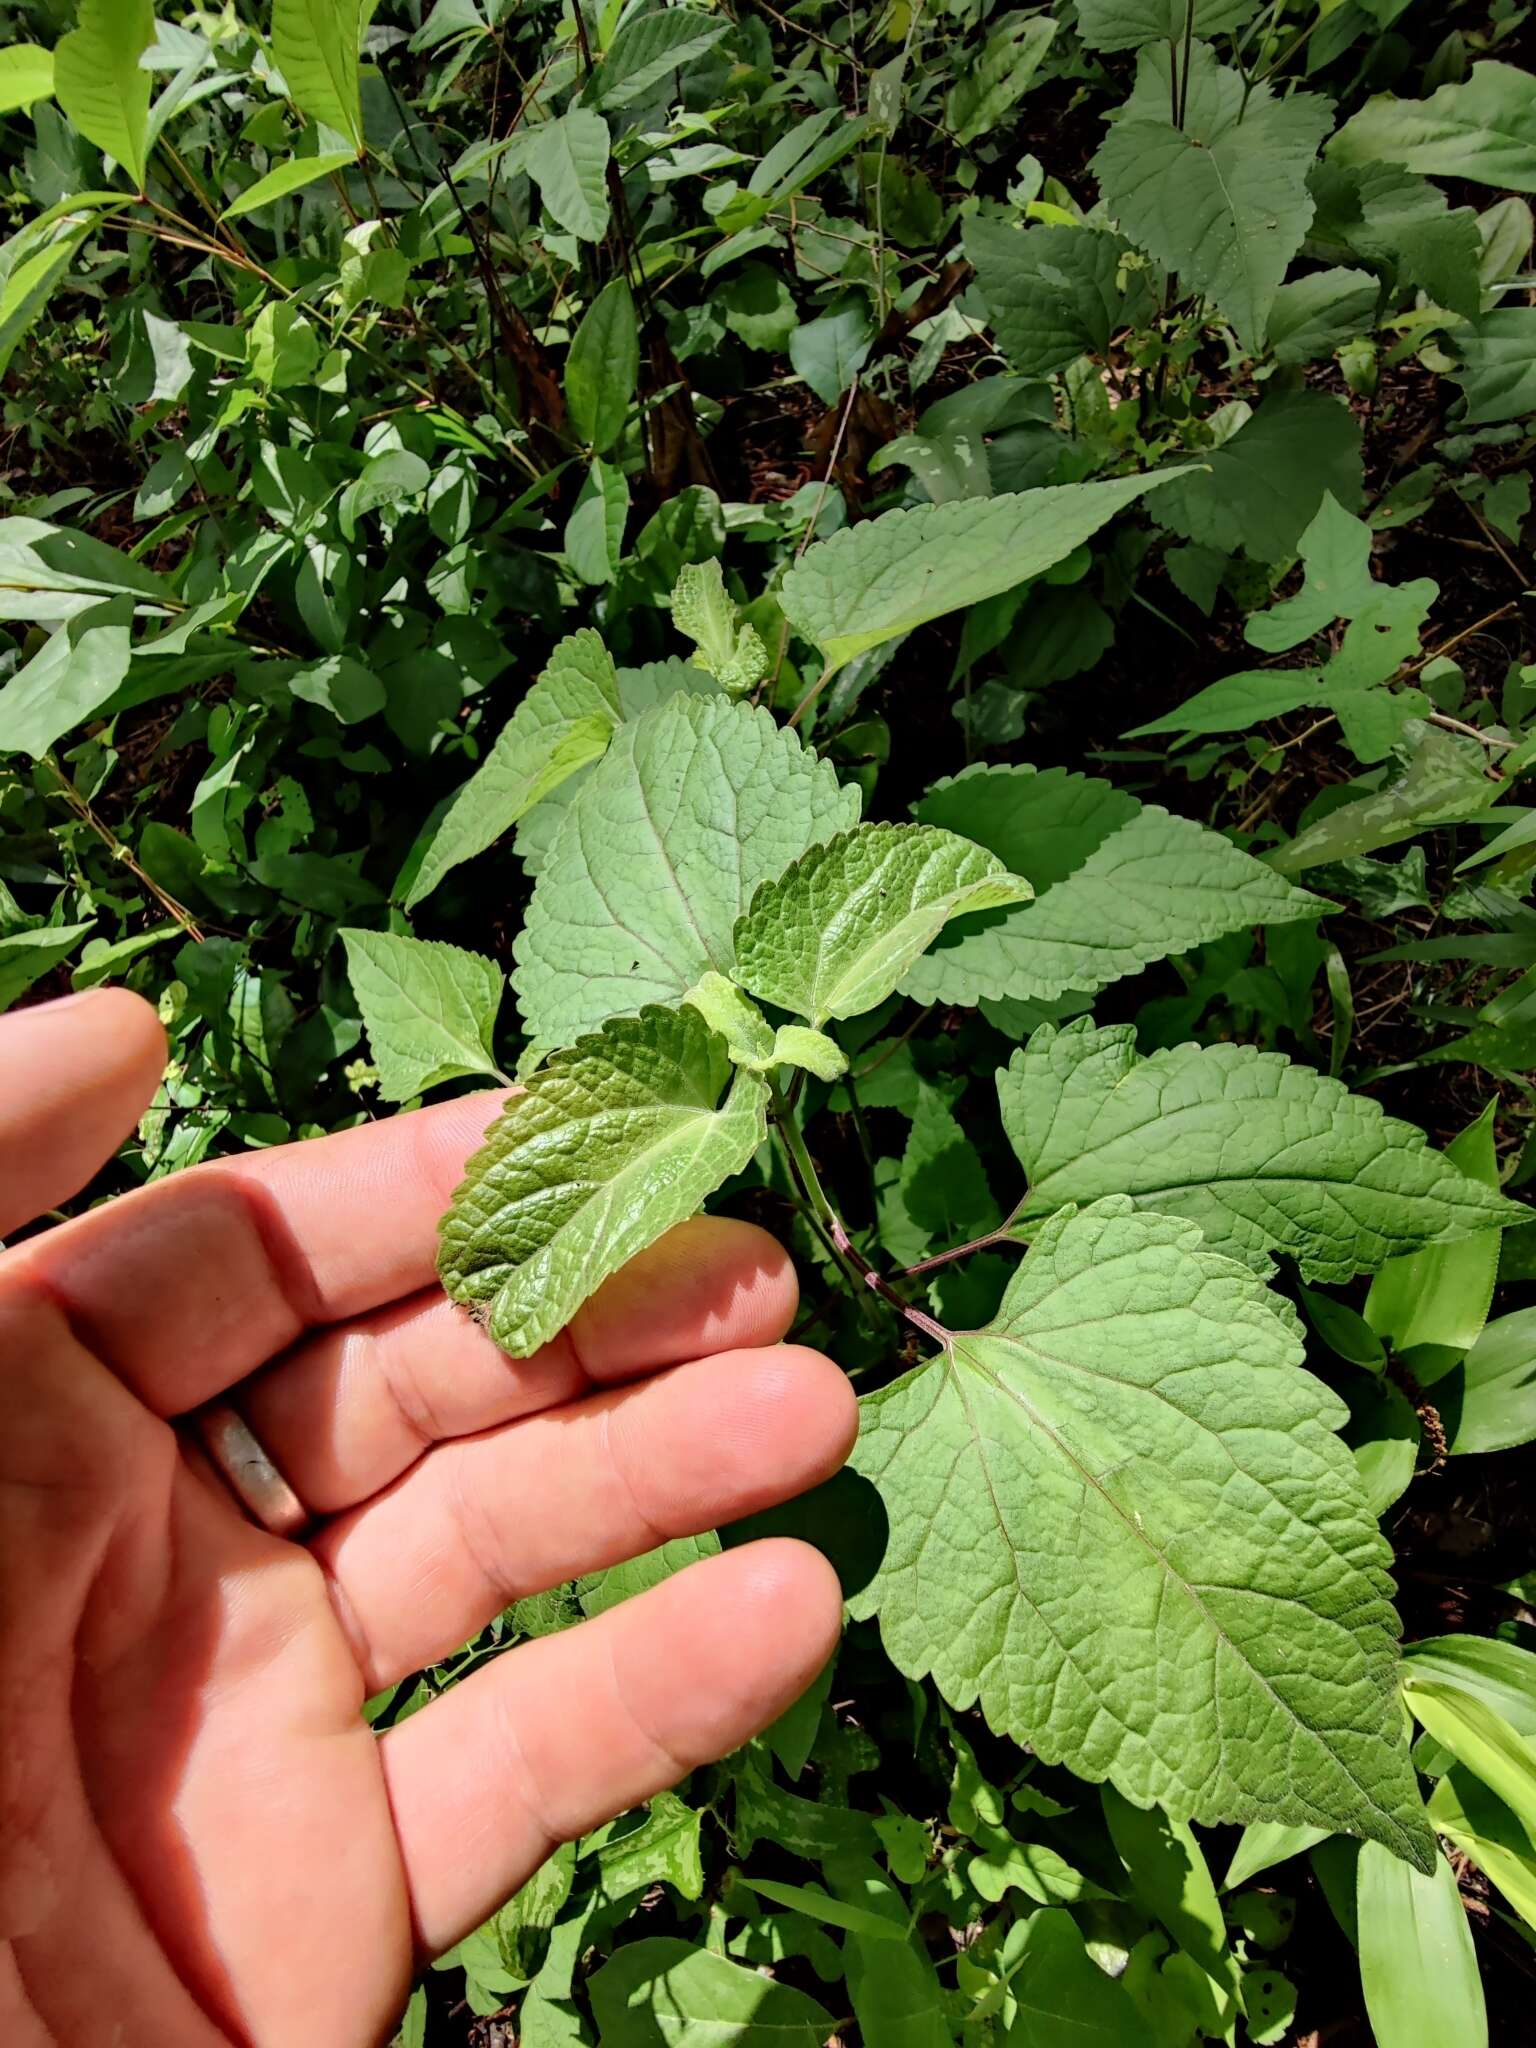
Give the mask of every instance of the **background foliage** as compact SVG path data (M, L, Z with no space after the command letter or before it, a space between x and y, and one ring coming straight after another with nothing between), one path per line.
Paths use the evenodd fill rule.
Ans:
M229 0L219 9L112 0L4 0L0 128L8 238L0 249L0 1006L114 978L157 1001L175 1047L165 1089L102 1189L343 1125L532 1060L612 1009L526 909L572 795L657 703L748 694L806 741L784 846L765 874L856 815L959 831L1034 885L1033 903L970 912L877 1007L822 1016L850 1068L804 1082L807 1141L859 1244L903 1269L999 1229L1020 1181L1102 1191L995 1115L990 1076L1031 1033L1029 1085L1069 1088L1091 1002L1097 1059L1191 1064L1181 1045L1277 1050L1422 1127L1467 1179L1519 1196L1532 1174L1536 823L1521 780L1536 757L1529 460L1536 389L1531 263L1536 117L1525 8L1387 0L1099 0L1013 11L972 0L561 8L490 0ZM1190 1828L1041 1762L897 1670L866 1618L809 1697L747 1752L572 1847L417 1990L403 2040L563 2043L859 2038L873 2048L1106 2043L1369 2041L1391 2048L1523 2038L1536 1910L1536 1686L1531 1607L1536 1225L1435 1244L1350 1285L1357 1259L1299 1237L1281 1274L1395 1557L1418 1766L1445 1855L1428 1878L1377 1845L1290 1827ZM722 1198L792 1241L804 1267L805 1335L875 1393L922 1348L888 1303L850 1294L781 1165L761 1154ZM723 1531L517 1606L458 1657L370 1705L388 1726L524 1636L569 1625L742 1531ZM820 1537L858 1603L883 1537L853 1476L775 1519ZM1014 1263L996 1246L922 1279L920 1301L952 1325L985 1322Z

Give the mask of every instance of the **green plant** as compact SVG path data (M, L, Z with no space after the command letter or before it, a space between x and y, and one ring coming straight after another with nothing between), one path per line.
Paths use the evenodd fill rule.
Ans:
M459 1996L540 2047L858 2035L867 2048L1055 2048L1069 2022L1095 2043L1293 2042L1352 2014L1327 1915L1354 1945L1378 2048L1520 2037L1522 1930L1536 1925L1534 1548L1516 1502L1531 1440L1533 1101L1536 665L1526 633L1536 346L1530 275L1536 138L1515 5L1105 0L1006 12L979 0L510 7L506 0L238 0L216 9L4 0L0 279L0 1002L120 978L157 1000L175 1049L164 1091L106 1186L353 1122L436 1089L522 1079L444 1225L443 1280L510 1350L535 1348L614 1265L705 1201L755 1217L791 1242L805 1281L802 1330L849 1370L866 1417L851 1473L760 1525L806 1533L839 1565L850 1619L836 1666L760 1743L561 1854L415 1994L403 2039L462 2042ZM532 1601L368 1710L385 1727L490 1657L629 1595L751 1529L707 1532Z

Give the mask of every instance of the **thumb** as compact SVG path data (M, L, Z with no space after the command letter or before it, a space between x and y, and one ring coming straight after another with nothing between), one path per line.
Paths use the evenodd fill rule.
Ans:
M123 989L102 988L0 1016L0 1238L76 1193L116 1150L154 1094L164 1067L167 1043L155 1012L143 999Z

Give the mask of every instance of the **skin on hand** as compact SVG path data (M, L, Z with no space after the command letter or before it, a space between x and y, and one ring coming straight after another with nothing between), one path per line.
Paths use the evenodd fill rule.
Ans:
M846 1457L857 1423L848 1382L825 1357L781 1341L796 1308L794 1271L780 1247L752 1225L704 1217L682 1226L606 1283L561 1335L529 1360L509 1360L435 1287L435 1224L500 1097L479 1095L340 1135L188 1170L0 1252L0 2034L7 2048L251 2043L256 2048L359 2048L388 2039L416 1969L494 1911L554 1847L737 1747L789 1705L832 1654L841 1618L836 1576L808 1545L762 1541L702 1562L602 1616L502 1657L379 1740L359 1715L367 1695L454 1648L516 1598L772 1504L826 1478ZM166 1051L154 1012L127 992L103 990L0 1018L0 1235L68 1200L111 1155L154 1093ZM302 1544L275 1539L244 1517L179 1420L213 1397L232 1398L317 1520Z

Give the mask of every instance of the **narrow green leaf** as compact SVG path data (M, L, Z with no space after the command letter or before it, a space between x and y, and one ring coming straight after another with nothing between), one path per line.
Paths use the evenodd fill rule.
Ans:
M847 1851L824 1859L826 1878L840 1901L867 1921L879 1922L888 1932L883 1936L855 1928L842 1950L849 1992L862 2039L871 2048L950 2048L954 2038L947 2016L947 2001L922 1937L910 1929L912 1914L898 1887L877 1866L872 1857Z
M308 157L295 157L275 166L224 209L221 218L226 220L250 213L347 166L355 160L352 152L324 152Z
M455 866L483 852L580 767L602 755L621 719L616 671L598 633L586 627L558 642L541 674L495 742L489 755L454 797L440 823L405 899L407 909L423 901Z
M342 929L349 974L386 1099L405 1101L449 1080L476 1073L500 1079L491 1041L503 987L503 974L492 961L454 946L361 929Z
M709 969L731 975L733 928L757 888L814 845L857 822L859 792L839 787L835 773L765 712L715 696L676 695L619 730L606 756L577 789L541 870L523 930L515 943L514 987L529 1031L540 1043L564 1043L614 1014L631 1012L648 1002L681 1000Z
M1361 1978L1371 2027L1378 2048L1488 2048L1487 2018L1476 1956L1456 1878L1444 1856L1437 1853L1429 1872L1412 1867L1369 1840L1358 1854L1356 1901Z
M789 1884L743 1875L742 1882L755 1894L785 1908L802 1912L814 1920L882 1942L903 1942L906 1938L905 1921L895 1921L807 1886Z
M858 1618L877 1612L887 1652L909 1677L930 1676L955 1708L979 1704L995 1730L1178 1819L1322 1825L1379 1841L1428 1870L1433 1854L1402 1732L1388 1551L1361 1491L1353 1460L1334 1432L1346 1418L1343 1403L1299 1367L1303 1352L1294 1317L1250 1270L1203 1247L1195 1225L1112 1198L1053 1218L1037 1237L988 1329L952 1336L944 1353L865 1399L853 1465L880 1489L891 1523L878 1578L851 1603Z
M1267 864L1283 875L1296 874L1310 867L1369 854L1436 825L1471 821L1498 801L1500 785L1488 781L1481 749L1460 744L1450 735L1426 724L1419 729L1403 773L1383 788L1342 805L1303 829L1292 842L1266 855Z
M633 298L625 278L617 276L594 298L571 342L564 373L565 392L573 431L596 454L606 453L622 431L637 384L639 367L639 338Z
M1187 1823L1156 1809L1146 1809L1130 1803L1110 1785L1101 1794L1104 1815L1116 1850L1126 1867L1136 1902L1153 1918L1161 1923L1176 1942L1235 2004L1239 1982L1220 1903L1203 1852Z
M68 925L42 927L0 935L0 1011L4 1011L38 980L70 955L93 926L89 922Z
M1454 1455L1509 1449L1536 1440L1536 1309L1523 1309L1490 1322L1473 1345L1457 1374L1455 1401L1448 1401L1449 1451ZM1536 1688L1535 1672L1530 1682Z
M1485 1700L1453 1686L1422 1677L1418 1666L1405 1668L1404 1689L1409 1708L1428 1734L1494 1792L1520 1821L1536 1847L1536 1744L1516 1731Z
M362 156L364 145L359 73L359 53L364 20L363 0L273 0L271 29L272 51L290 96L301 112L346 138L355 156Z
M1502 1232L1496 1227L1450 1244L1431 1244L1410 1255L1391 1260L1375 1274L1364 1308L1366 1322L1399 1352L1429 1343L1466 1352L1475 1342L1486 1321L1496 1281ZM1497 1193L1500 1183L1493 1128L1496 1100L1490 1100L1481 1116L1447 1146L1444 1157L1462 1173Z
M122 166L137 190L143 191L146 174L151 78L138 61L157 34L150 0L80 0L77 27L59 41L54 52L54 87L60 106L75 127Z
M782 876L761 885L734 934L737 977L758 998L809 1018L814 1027L857 1015L882 1003L951 917L1029 900L1033 888L980 846L932 826L865 825L810 850Z
M1306 1851L1327 1837L1328 1830L1311 1826L1293 1826L1257 1821L1246 1827L1220 1887L1225 1891L1232 1891L1248 1883L1256 1876Z
M651 1009L634 1018L616 1018L535 1073L492 1126L442 1222L438 1269L446 1291L457 1301L488 1304L486 1323L495 1341L514 1356L526 1356L554 1335L607 1276L675 1224L691 1216L722 1181L741 1170L766 1137L766 1083L732 1066L725 1044L692 1009Z
M1536 1852L1528 1829L1476 1774L1460 1766L1451 1766L1438 1781L1426 1806L1435 1828L1451 1846L1465 1854L1503 1894L1515 1911L1531 1926L1536 1929Z
M35 44L19 43L0 50L0 112L12 111L54 95L54 57L52 52Z
M619 572L630 503L628 483L621 468L594 456L565 529L562 543L568 567L582 581L593 586L610 583Z
M1152 475L1052 487L983 500L966 500L890 512L842 531L812 546L784 578L780 601L793 626L820 647L830 672L864 651L928 621L1009 590L1062 561L1127 505L1187 472L1175 468Z
M1208 1244L1265 1272L1270 1250L1290 1254L1310 1281L1339 1282L1382 1265L1403 1248L1486 1234L1497 1244L1500 1223L1527 1213L1448 1157L1430 1150L1418 1128L1383 1115L1379 1104L1304 1066L1246 1045L1185 1045L1139 1058L1132 1026L1099 1027L1082 1018L1062 1027L1042 1025L997 1076L1004 1127L1030 1183L1018 1217L1022 1226L1071 1204L1122 1193L1144 1207L1197 1221Z

